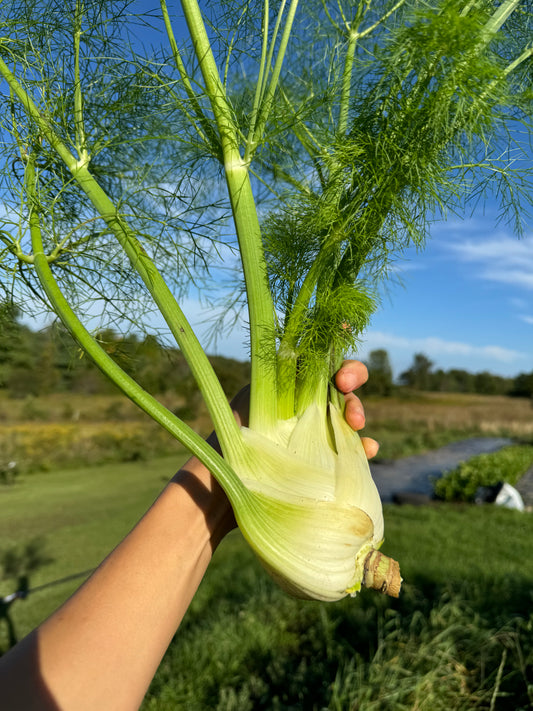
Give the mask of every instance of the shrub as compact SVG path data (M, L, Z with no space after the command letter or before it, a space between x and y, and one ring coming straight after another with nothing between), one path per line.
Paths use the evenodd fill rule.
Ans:
M435 493L437 497L446 501L452 501L473 502L477 490L481 487L492 486L504 481L514 486L533 463L533 446L523 445L512 445L490 454L482 454L462 463L457 467L435 482Z
M24 424L5 427L0 430L0 452L9 448L9 461L17 461L17 473L25 474L53 469L60 467L96 464L114 461L135 461L182 450L181 446L162 429L151 423L137 422L123 422L117 423L103 422L89 424L81 427L76 423L57 424L53 423Z

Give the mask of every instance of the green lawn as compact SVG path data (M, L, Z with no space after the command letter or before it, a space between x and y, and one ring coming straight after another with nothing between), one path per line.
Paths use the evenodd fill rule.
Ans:
M94 567L103 559L137 521L187 456L184 451L180 458L172 457L146 462L116 464L27 475L14 485L0 487L0 552L16 544L21 545L36 538L42 541L46 553L54 560L30 575L30 587L38 586ZM18 633L22 636L46 616L80 584L78 580L56 586L29 596L27 600L14 603L10 612ZM14 579L0 580L0 595L9 594L17 588ZM0 649L5 647L5 631L0 624Z
M533 516L494 508L444 504L432 507L386 507L386 552L399 560L405 583L399 600L393 601L369 591L330 605L292 600L279 590L262 570L236 531L222 543L191 607L154 680L143 707L143 711L220 711L293 710L374 711L479 709L513 711L529 709L533 703L533 565L531 555ZM30 576L31 587L95 566L137 520L181 462L175 458L29 475L14 486L0 488L0 549L40 537L53 561ZM12 616L19 636L27 632L71 593L80 581L49 588L11 606ZM14 591L15 580L1 581L1 595ZM5 630L0 628L0 647L6 647Z

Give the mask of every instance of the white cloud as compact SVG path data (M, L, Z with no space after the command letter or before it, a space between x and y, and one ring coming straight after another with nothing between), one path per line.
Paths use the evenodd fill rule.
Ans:
M479 346L455 341L446 341L437 337L412 338L399 336L393 334L381 332L370 332L364 342L362 349L366 352L379 348L413 352L422 352L429 357L437 359L443 356L456 356L477 359L488 359L508 364L516 362L526 357L524 353L494 345Z
M477 276L486 280L513 285L529 290L533 290L533 238L519 240L506 235L502 234L483 241L476 241L454 242L447 245L461 261L473 264L477 271Z
M521 315L520 318L523 321L527 324L532 325L533 325L533 316L523 315Z
M490 281L495 281L500 283L509 284L524 288L529 290L533 290L533 272L528 271L528 268L520 269L515 269L507 268L506 270L505 265L496 269L485 269L480 275L481 277ZM531 268L533 269L533 264Z

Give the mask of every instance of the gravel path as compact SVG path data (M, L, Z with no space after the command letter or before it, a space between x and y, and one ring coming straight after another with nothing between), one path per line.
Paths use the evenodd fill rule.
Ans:
M432 479L439 477L447 471L456 467L459 463L479 454L493 452L511 443L509 439L492 437L488 438L479 437L456 442L436 450L424 454L412 456L389 462L370 462L371 471L383 501L390 502L395 494L415 494L431 496L433 492ZM533 496L533 468L531 473L531 493Z

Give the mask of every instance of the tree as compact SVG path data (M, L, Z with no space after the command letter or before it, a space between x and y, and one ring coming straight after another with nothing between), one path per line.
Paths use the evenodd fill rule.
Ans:
M16 396L23 396L27 394L36 394L37 380L33 371L35 363L35 356L36 350L33 346L32 334L28 328L19 322L21 310L9 300L0 305L0 388L5 388L12 394Z
M510 394L515 397L528 397L533 398L533 371L529 373L521 373L514 379Z
M429 390L431 381L430 377L433 364L424 354L419 353L414 355L413 363L410 368L403 372L400 376L400 381L407 386L419 390Z
M509 380L486 371L482 371L474 375L474 391L479 394L496 395L501 395L506 394L509 390Z
M463 369L452 369L448 372L455 383L455 391L465 393L474 392L475 388L475 383L473 374Z
M364 390L365 394L374 394L382 396L389 396L393 389L393 374L388 353L385 349L378 349L370 352L367 364L369 375L369 379Z

